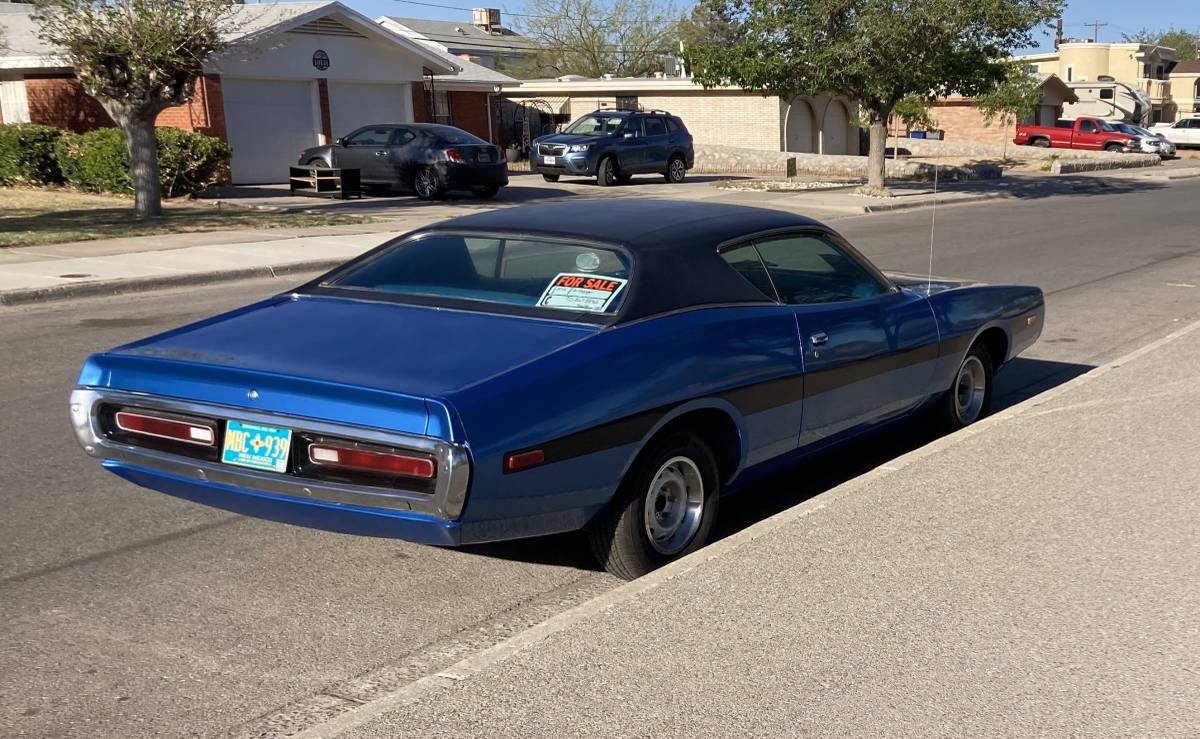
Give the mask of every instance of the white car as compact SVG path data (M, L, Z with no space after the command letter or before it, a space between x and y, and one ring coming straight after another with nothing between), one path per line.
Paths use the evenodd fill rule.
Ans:
M1160 134L1175 144L1178 148L1189 147L1200 147L1200 113L1190 117L1182 119L1173 123L1156 123L1152 130L1155 134Z
M1115 122L1111 124L1122 132L1136 137L1140 147L1139 152L1158 154L1164 158L1170 158L1175 156L1177 152L1176 145L1160 133L1132 124Z

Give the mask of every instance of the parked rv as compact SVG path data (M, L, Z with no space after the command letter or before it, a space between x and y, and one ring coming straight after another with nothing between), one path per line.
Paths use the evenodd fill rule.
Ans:
M1089 117L1112 121L1117 121L1142 126L1149 126L1152 115L1152 103L1148 94L1138 87L1109 78L1102 78L1098 80L1069 82L1068 85L1079 98L1078 102L1063 104L1063 117L1069 119Z

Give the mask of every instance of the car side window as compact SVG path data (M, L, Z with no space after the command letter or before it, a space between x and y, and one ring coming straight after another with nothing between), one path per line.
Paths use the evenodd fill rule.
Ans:
M646 135L649 137L665 135L666 133L666 128L662 118L645 118Z
M1083 121L1080 125L1080 131L1087 133L1095 133L1097 130L1095 124L1090 121Z
M415 133L408 129L396 129L391 140L391 146L402 146L412 141L415 137Z
M643 123L641 118L630 118L625 123L622 129L622 136L632 134L634 138L640 139L644 137Z
M345 146L350 147L379 147L386 146L392 134L392 129L383 127L375 127L359 130L344 139Z
M748 281L763 293L765 297L773 301L778 301L777 294L765 267L757 251L753 245L748 245L722 252L720 256Z
M756 247L772 283L782 302L797 305L842 302L872 298L889 292L889 287L882 283L869 271L823 234L793 234L757 242Z

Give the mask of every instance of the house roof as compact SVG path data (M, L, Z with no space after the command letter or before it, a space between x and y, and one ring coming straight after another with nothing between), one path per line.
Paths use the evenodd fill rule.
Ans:
M434 75L435 86L450 87L473 88L483 87L490 88L497 85L504 87L514 87L520 85L520 81L489 68L475 63L451 53L445 45L429 39L397 23L393 18L382 17L377 20L382 26L402 35L405 35L429 49L436 54L459 67L459 71L455 74Z
M1196 60L1192 61L1181 61L1177 63L1171 71L1171 75L1182 74L1200 74L1200 60Z
M453 50L460 49L477 50L484 53L531 53L536 50L536 44L531 40L507 28L499 27L487 30L466 22L461 22L385 16L380 18L380 22L386 20L406 28L417 34Z
M440 54L411 38L384 27L340 2L329 2L267 3L232 6L233 15L226 26L231 30L225 36L226 42L238 46L252 43L262 38L295 29L323 18L336 16L338 21L358 32L383 37L415 54L435 73L453 74L463 66L455 58ZM0 68L64 68L69 66L61 51L43 42L38 36L38 23L34 19L32 6L0 2L0 26L6 39L4 47L0 47Z

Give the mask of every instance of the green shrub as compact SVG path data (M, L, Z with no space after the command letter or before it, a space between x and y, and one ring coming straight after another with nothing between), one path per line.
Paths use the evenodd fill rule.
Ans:
M0 125L0 184L6 185L19 184L34 184L39 185L61 183L63 178L55 154L55 145L62 132L55 127L33 124L20 123Z
M65 134L59 141L56 151L66 182L76 188L87 191L131 194L133 189L124 137L118 128L105 128L82 134ZM158 128L156 132L161 182L164 197L174 197L197 192L218 182L228 165L231 149L225 142L213 137L172 128Z

